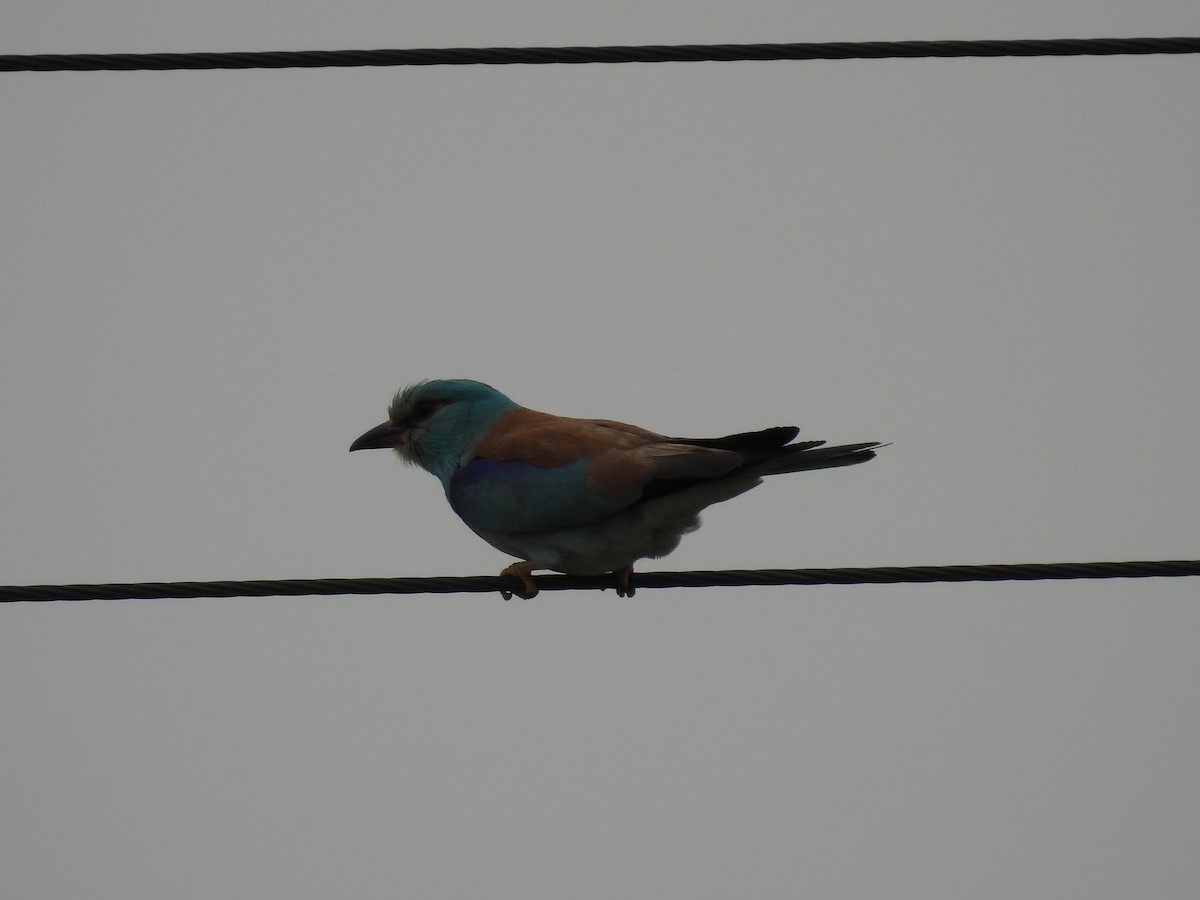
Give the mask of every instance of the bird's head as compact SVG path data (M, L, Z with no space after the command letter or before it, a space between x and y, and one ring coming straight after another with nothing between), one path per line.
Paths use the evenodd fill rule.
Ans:
M389 420L360 436L351 446L351 452L364 449L393 449L404 461L421 466L436 475L445 483L500 415L518 406L513 401L486 384L469 380L427 380L398 391L389 408Z

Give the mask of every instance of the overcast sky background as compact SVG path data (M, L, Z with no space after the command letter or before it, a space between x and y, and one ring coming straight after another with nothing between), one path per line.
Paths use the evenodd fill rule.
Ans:
M811 439L894 442L867 466L781 478L707 513L705 527L652 569L1037 562L1197 558L1200 232L1198 56L0 75L0 422L0 583L493 574L509 562L457 522L433 478L383 453L347 454L401 385L426 377L477 377L535 408L702 436L794 422ZM689 590L545 594L530 603L485 596L253 599L6 605L0 610L0 889L9 898L646 897L1193 898L1200 879L1199 581L1160 579L1065 583ZM119 52L1200 35L1196 2L652 2L7 2L0 18L0 53Z

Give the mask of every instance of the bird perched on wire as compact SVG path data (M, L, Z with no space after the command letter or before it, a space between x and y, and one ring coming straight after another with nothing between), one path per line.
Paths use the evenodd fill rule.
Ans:
M474 532L499 550L521 559L501 572L522 582L518 594L527 600L539 592L531 573L541 568L577 575L615 574L618 596L633 596L632 566L639 559L663 557L677 547L683 535L700 527L699 512L711 504L728 500L760 484L762 476L861 463L873 458L878 441L828 447L821 441L790 442L799 434L796 427L779 427L709 439L674 438L615 421L561 417L524 408L487 384L469 380L427 380L398 391L390 405L388 421L359 436L349 450L392 448L404 461L418 465L439 478L452 508Z

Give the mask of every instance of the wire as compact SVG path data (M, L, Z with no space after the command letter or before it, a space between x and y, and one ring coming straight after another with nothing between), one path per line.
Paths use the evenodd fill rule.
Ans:
M1200 53L1200 37L1169 38L863 42L532 48L481 48L349 51L292 51L209 53L0 55L0 71L103 71L392 66L623 63L631 62L1060 56ZM843 584L916 583L1200 576L1200 561L1086 563L672 572L638 574L638 588ZM375 594L472 593L514 590L521 585L514 577L469 577L316 579L109 584L0 586L0 602ZM538 578L539 589L553 591L614 586L608 578L557 575Z
M1062 39L1044 40L969 40L641 46L347 50L343 51L284 51L266 52L0 55L0 71L98 71L393 66L624 63L635 62L967 57L1055 56L1200 53L1200 37L1169 38Z
M1152 561L805 569L734 570L638 573L634 579L637 588L975 582L1200 576L1200 560L1179 561ZM0 602L28 602L124 599L209 598L332 595L483 593L518 590L521 582L505 575L466 577L312 579L151 583L0 586ZM616 585L611 576L576 576L554 575L537 577L537 585L543 591L608 588Z

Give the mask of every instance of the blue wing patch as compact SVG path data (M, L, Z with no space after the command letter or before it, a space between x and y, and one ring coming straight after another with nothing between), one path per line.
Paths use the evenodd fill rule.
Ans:
M588 523L620 511L638 500L642 492L638 491L618 496L606 495L588 485L586 460L579 460L563 467L543 468L519 461L500 461L477 458L452 474L445 493L453 509L471 528L504 533L538 532Z

